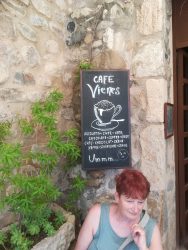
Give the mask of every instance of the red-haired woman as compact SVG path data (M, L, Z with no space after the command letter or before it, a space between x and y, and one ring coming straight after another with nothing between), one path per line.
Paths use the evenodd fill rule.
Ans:
M146 212L143 210L144 204L150 190L150 184L144 175L140 171L133 169L126 169L115 178L116 184L115 203L109 204L95 204L90 210L86 218L80 231L76 245L74 250L162 250L161 238L158 226L154 220L148 216Z

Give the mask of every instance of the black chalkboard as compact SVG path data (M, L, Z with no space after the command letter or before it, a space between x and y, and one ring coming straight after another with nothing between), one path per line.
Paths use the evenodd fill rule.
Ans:
M82 167L87 170L94 169L99 169L122 168L131 165L131 151L130 147L131 143L130 124L129 101L129 72L124 70L101 70L97 71L91 70L83 70L81 73L81 112L82 134Z

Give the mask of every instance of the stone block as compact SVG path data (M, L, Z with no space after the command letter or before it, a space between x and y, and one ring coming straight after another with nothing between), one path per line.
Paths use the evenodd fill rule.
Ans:
M30 17L30 21L33 26L41 28L47 30L48 28L48 24L47 20L43 17L38 15L31 15Z
M159 192L155 191L151 192L147 200L147 209L149 214L156 220L159 225L161 229L162 227L162 221L163 213L162 215L164 204L164 191Z
M164 76L165 74L164 59L164 47L162 41L158 39L159 40L155 39L149 40L149 39L144 41L137 44L136 43L137 51L137 52L133 59L133 65L132 63L133 70L133 74L137 77L143 77L160 76Z
M64 33L62 25L55 21L51 21L50 23L49 21L49 26L51 31L55 33L53 34L56 34L59 38L63 39L64 37Z
M96 40L98 41L94 41L92 45L92 48L98 48L102 46L103 45L102 40Z
M163 9L163 1L161 0L144 0L142 3L141 8L137 9L136 16L137 29L140 33L144 35L148 35L152 34L156 32L162 31L163 25L164 16Z
M1 1L1 3L5 9L6 10L12 14L14 16L20 17L24 17L26 14L26 12L23 5L18 3L15 0L14 2L10 1L6 0L8 1Z
M26 91L21 93L20 96L20 101L23 102L32 102L32 103L39 100L44 97L44 93L42 91L38 91L40 90L36 88L37 89L31 88L33 89L29 89L31 90L27 92Z
M91 44L93 42L93 38L94 39L92 34L91 33L87 33L85 37L84 42L87 44Z
M74 116L73 109L71 108L64 108L62 111L62 117L66 120L74 120Z
M126 64L124 60L119 53L116 52L112 50L108 50L106 51L101 53L95 57L93 58L92 63L97 69L101 68L106 69L115 69L126 68Z
M20 0L21 2L28 6L30 2L30 0Z
M132 157L132 165L135 166L137 164L139 164L141 157L141 149L139 141L138 136L136 136L133 132L131 140Z
M144 129L140 134L140 141L142 154L141 157L141 169L148 178L149 180L152 184L151 189L154 190L164 190L166 185L164 175L165 177L166 161L166 146L164 138L164 126L162 125L150 125Z
M152 122L163 122L164 120L164 103L167 102L167 84L166 80L162 79L148 79L146 82L147 103L147 112L146 117L147 121Z
M98 179L88 179L87 182L86 186L89 187L99 188L102 183L103 183L102 180Z
M147 104L146 96L146 92L144 88L141 86L133 85L132 87L131 85L130 92L131 108L131 112L132 124L136 124L137 125L141 122L143 123L144 119L145 120Z
M24 46L23 48L22 46L21 53L22 55L24 60L27 64L27 65L31 67L35 67L36 65L40 64L40 55L37 49L33 46Z
M57 54L57 53L61 51L59 51L59 46L57 42L55 40L51 39L52 40L47 40L45 44L46 48L46 50L48 53Z
M117 19L123 17L124 17L125 13L124 15L123 9L117 4L114 4L110 10L110 13L111 19Z
M13 88L1 88L0 91L0 101L4 101L6 100L7 102L11 101L9 102L19 101L20 99L21 91L17 90L19 89Z
M17 217L14 213L7 211L3 213L0 215L0 229L1 229L8 226L9 225L16 222L18 219L18 215Z
M0 21L1 19L0 26L0 33L1 39L4 37L9 37L9 39L14 39L16 37L16 33L14 27L13 22L11 18L11 17L5 15L7 14L1 13L0 13Z
M103 178L105 175L104 171L100 170L96 170L96 172L94 169L93 171L89 171L88 175L89 173L89 177L90 176L93 178L98 179L99 178Z
M23 36L25 38L29 40L29 41L36 42L37 40L37 36L35 30L30 27L27 23L19 22L17 26L18 28L18 29Z
M35 84L35 80L33 75L31 73L17 72L16 72L14 76L14 80L13 82L20 85L33 85Z
M7 81L9 77L9 72L8 68L4 66L4 65L0 63L0 84L1 84Z
M49 18L51 17L51 12L50 7L47 3L47 2L43 0L37 1L39 0L31 0L31 2L36 10L38 12L44 15Z
M113 22L111 21L106 21L104 20L100 22L97 27L97 31L103 30L101 31L103 31L112 26L113 24Z
M112 49L113 49L114 41L114 31L113 29L108 27L104 33L103 38L103 42L106 43L107 47L107 48Z
M122 49L127 49L127 41L125 41L125 34L122 30L121 32L115 32L114 37L114 41L113 48L114 50L119 52L120 54L122 53ZM125 50L128 51L130 50Z
M45 73L49 76L55 76L59 77L61 74L61 68L57 63L53 62L48 62L48 60L44 66Z

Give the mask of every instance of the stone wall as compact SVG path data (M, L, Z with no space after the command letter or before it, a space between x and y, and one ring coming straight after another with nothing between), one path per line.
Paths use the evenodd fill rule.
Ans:
M167 140L164 139L164 127L163 106L165 101L173 102L171 30L171 0L164 0L80 0L2 0L0 4L0 122L6 119L15 121L17 113L21 112L23 116L28 116L29 106L36 100L44 96L53 88L57 88L63 91L65 98L62 106L61 121L64 129L76 126L80 128L80 87L77 81L75 73L80 62L84 60L90 61L95 69L130 69L130 76L131 121L132 141L132 162L135 167L142 170L152 183L152 190L148 200L148 210L158 220L163 237L164 250L175 250L175 183L174 142L172 137ZM93 202L113 199L114 185L113 177L118 171L113 170L85 172L81 170L81 166L77 166L72 170L71 177L80 173L87 181L87 187L79 203L84 215ZM59 184L63 184L63 180L58 179Z

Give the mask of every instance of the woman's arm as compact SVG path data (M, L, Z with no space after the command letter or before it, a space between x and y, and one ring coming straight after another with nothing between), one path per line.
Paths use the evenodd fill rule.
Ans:
M158 225L156 225L154 229L151 241L151 244L149 250L162 250L161 236L160 233Z
M97 204L93 206L88 213L79 233L79 234L76 245L74 250L87 250L98 228L100 219L100 206L101 205Z

